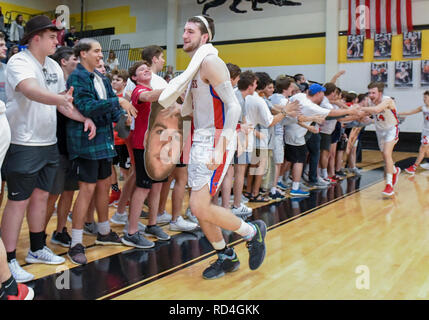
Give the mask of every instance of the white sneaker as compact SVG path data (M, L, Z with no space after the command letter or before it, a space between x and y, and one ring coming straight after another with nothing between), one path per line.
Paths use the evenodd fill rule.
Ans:
M192 222L197 224L198 226L199 224L198 219L193 215L189 207L188 207L186 211L186 214L185 214L188 219Z
M252 209L248 207L244 204L243 203L239 206L241 207L236 208L234 207L231 209L234 214L237 215L248 215L252 213Z
M243 195L242 194L241 200L242 198L241 202L244 203L248 203L249 201L249 199Z
M28 263L38 263L51 264L55 265L64 263L66 259L55 254L46 246L44 246L44 248L33 253L30 249L25 260Z
M318 176L317 178L317 182L321 183L328 186L331 185L329 184L331 183L326 180Z
M165 209L162 215L157 215L157 218L156 223L159 224L166 224L170 222L172 218L172 215L168 213Z
M144 223L138 222L138 231L144 232L146 229L146 225L142 224ZM123 233L128 233L128 229L129 225L128 221L127 221L123 229Z
M169 229L172 231L191 231L197 228L198 226L199 225L190 221L186 221L182 216L179 216L176 221L170 221L170 224Z
M109 221L115 224L124 225L127 223L128 219L128 215L126 213L122 214L120 214L116 211L115 213Z
M29 282L29 281L33 280L34 276L34 275L29 273L26 271L21 267L16 259L12 259L8 264L10 272L16 281L16 282L21 283Z
M429 162L421 164L420 163L420 167L424 169L429 170Z

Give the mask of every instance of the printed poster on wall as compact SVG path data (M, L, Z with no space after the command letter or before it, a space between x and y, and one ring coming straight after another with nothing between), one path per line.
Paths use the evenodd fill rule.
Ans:
M378 63L371 63L371 82L383 82L386 88L388 84L388 66L387 62L382 62Z
M421 86L424 87L429 87L429 60L422 60L421 63Z
M421 53L422 33L419 31L414 31L412 32L407 32L403 34L403 58L419 58L421 57Z
M395 64L395 87L412 87L413 85L413 66L412 61L396 61Z
M347 38L347 59L350 60L362 60L363 58L364 42L364 35L349 35Z
M374 58L377 59L390 59L391 57L391 52L392 34L390 33L385 33L381 34L375 34L374 39Z

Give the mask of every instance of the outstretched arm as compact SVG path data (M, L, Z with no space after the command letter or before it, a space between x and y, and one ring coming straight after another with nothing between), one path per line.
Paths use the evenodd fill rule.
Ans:
M404 112L398 113L398 116L407 116L411 115L416 114L422 111L422 107L421 106L417 108L409 111L408 112Z
M340 71L334 75L332 79L331 78L330 82L335 84L339 77L345 73L346 71L344 70L342 70Z
M373 107L367 107L363 109L367 114L376 114L380 113L386 109L390 108L392 105L394 108L394 103L392 99L386 99L379 104Z

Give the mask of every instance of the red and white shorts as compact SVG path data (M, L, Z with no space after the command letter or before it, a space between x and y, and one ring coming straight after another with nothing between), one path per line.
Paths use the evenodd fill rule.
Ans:
M396 124L396 126L389 129L379 130L381 129L376 130L376 134L379 148L381 152L383 152L385 143L387 143L393 141L397 142L399 139L399 128Z

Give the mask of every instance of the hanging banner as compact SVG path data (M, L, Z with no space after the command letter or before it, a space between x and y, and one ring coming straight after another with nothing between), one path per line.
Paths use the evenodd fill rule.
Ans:
M421 56L422 33L419 31L415 31L411 32L405 33L403 35L403 58L420 58Z
M350 60L362 60L363 58L364 42L364 35L351 35L347 37L347 59Z
M371 63L371 82L380 82L384 83L385 87L387 87L388 83L387 84L388 76L388 66L387 62L383 62L379 63Z
M412 61L396 61L395 64L395 87L412 87L413 85L413 68Z
M429 87L429 60L422 60L421 63L421 86L424 87Z
M375 34L374 41L374 58L377 59L390 59L391 57L391 52L392 34L390 33L386 33L382 34Z

